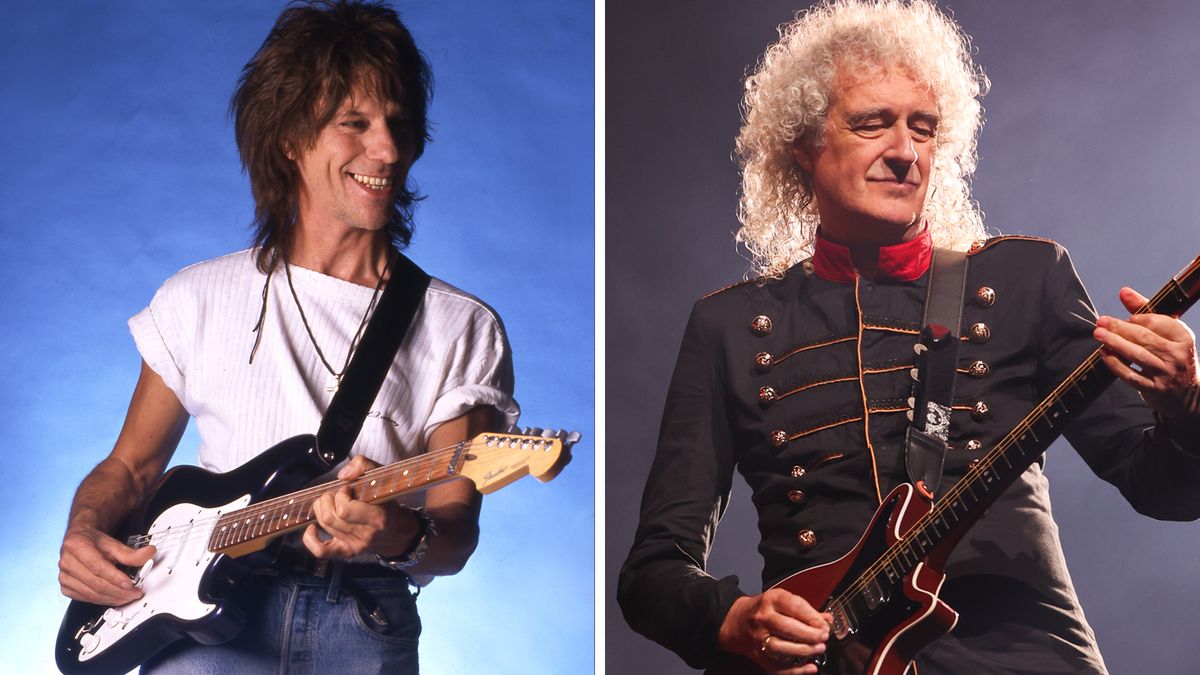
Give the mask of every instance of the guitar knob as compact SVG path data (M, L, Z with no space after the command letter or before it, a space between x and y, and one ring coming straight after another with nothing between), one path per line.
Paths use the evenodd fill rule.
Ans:
M94 633L84 633L79 639L81 650L81 655L86 655L90 653L98 646L99 639Z

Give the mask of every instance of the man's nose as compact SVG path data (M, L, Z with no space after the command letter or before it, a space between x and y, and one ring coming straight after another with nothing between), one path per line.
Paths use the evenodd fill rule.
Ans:
M918 160L917 150L911 134L904 127L899 127L889 132L889 145L883 157L885 163L899 181L905 180L911 168Z
M393 131L386 126L380 125L368 132L366 141L368 158L389 165L397 163L399 158L398 144Z

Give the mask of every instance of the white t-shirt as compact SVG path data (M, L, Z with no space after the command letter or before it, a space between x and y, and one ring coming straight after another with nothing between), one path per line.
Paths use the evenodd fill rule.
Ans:
M260 347L249 364L266 278L255 266L254 250L245 250L187 267L166 281L147 307L130 319L129 326L143 359L163 379L195 421L201 440L199 464L210 471L228 472L278 442L295 435L315 433L334 393L326 390L335 381L312 347L314 337L332 367L341 371L351 341L375 290L292 265L291 278L313 334L306 332L282 267L271 276ZM494 311L478 299L434 278L351 451L385 465L423 452L432 429L478 406L495 406L513 425L520 412L514 399L511 357L503 326Z

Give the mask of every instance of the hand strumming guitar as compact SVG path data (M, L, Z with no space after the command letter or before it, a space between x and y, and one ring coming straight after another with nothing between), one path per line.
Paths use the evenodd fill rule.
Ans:
M805 598L775 587L759 595L742 597L735 601L726 616L719 631L718 642L722 650L747 657L767 673L783 675L814 675L819 671L814 664L797 665L794 659L803 660L824 653L833 616L818 612Z

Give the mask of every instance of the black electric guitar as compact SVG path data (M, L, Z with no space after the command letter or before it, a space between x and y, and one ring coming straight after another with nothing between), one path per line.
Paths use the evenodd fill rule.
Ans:
M374 503L385 502L455 479L470 479L481 493L490 493L529 473L544 482L556 476L570 459L570 447L580 439L579 433L527 429L518 433L487 433L455 445L371 470L353 482L335 481L301 489L330 468L317 454L314 435L304 435L285 440L233 471L219 474L188 466L173 468L162 478L140 514L130 520L124 533L130 546L155 545L155 557L132 574L133 583L145 593L142 598L126 605L111 608L72 600L57 636L55 658L62 673L97 675L126 673L171 643L186 637L205 644L218 644L233 639L245 623L246 610L237 603L250 594L236 591L247 572L271 559L267 544L316 520L311 509L317 498L348 485L355 499Z
M950 553L962 537L1010 485L1041 456L1068 423L1097 398L1116 378L1102 362L1098 348L934 503L911 484L901 484L886 496L853 550L838 560L801 571L774 585L801 596L834 618L826 653L814 661L826 675L903 675L919 650L953 629L959 614L938 597ZM1178 317L1200 298L1200 256L1150 299L1137 314L1160 313ZM750 675L763 672L750 660L732 657L709 669L709 674Z

